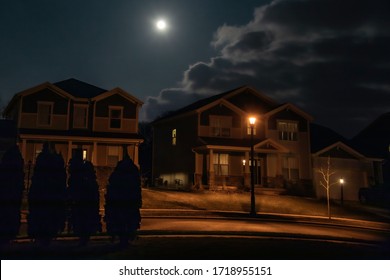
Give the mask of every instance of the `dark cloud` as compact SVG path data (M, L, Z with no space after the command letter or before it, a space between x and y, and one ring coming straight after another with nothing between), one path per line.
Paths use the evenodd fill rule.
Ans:
M219 53L218 57L211 58L209 63L199 62L192 65L185 72L179 88L168 92L164 91L156 98L149 98L145 105L147 116L151 116L150 111L157 111L170 107L171 110L187 104L201 97L225 91L246 84L253 86L279 101L295 103L314 116L316 121L329 126L347 136L352 136L380 114L390 110L390 18L387 13L390 9L390 2L377 0L369 1L348 1L276 0L255 10L253 20L241 27L224 25L217 30L211 43Z

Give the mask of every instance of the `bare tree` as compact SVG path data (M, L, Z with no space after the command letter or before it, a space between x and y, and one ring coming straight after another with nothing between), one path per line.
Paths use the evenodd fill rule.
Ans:
M332 170L330 156L328 156L327 161L327 163L325 167L322 166L317 172L321 174L322 178L320 180L320 185L325 188L326 192L327 200L328 218L331 219L330 202L330 188L334 185L338 183L336 181L332 183L332 177L336 172Z

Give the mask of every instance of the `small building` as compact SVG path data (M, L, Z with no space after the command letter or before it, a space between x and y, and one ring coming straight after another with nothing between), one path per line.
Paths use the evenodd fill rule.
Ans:
M312 176L310 142L310 124L312 117L291 103L280 104L259 91L247 86L244 86L227 92L202 99L163 117L153 122L154 137L153 142L153 178L156 185L171 187L218 189L248 189L250 185L251 147L254 148L253 166L255 187L257 192L272 190L278 192L289 190L304 190L311 187ZM252 127L249 121L250 116L256 118L256 123Z
M351 141L355 146L365 154L371 157L380 158L384 159L383 160L381 165L381 169L383 170L383 178L378 177L375 183L377 186L384 183L390 187L390 112L382 114L378 117L370 124L354 137Z
M129 155L133 158L134 162L138 164L138 147L142 140L138 133L139 110L143 103L132 95L117 87L111 90L106 90L75 79L69 79L55 83L46 82L15 94L5 109L3 115L6 119L14 121L18 132L17 139L24 161L34 163L37 155L41 152L44 142L49 142L55 146L56 151L62 154L66 163L70 160L76 148L82 148L84 158L91 161L95 166L112 167L123 157L123 147L127 147Z
M321 184L325 184L325 178L322 176L329 174L330 198L336 200L342 200L359 201L359 189L371 186L376 182L381 180L382 176L382 170L381 166L383 159L379 158L369 157L363 154L355 148L348 140L331 130L316 124L311 124L311 131L312 156L313 174L313 183L317 198L326 198L326 189ZM322 168L323 174L320 173Z

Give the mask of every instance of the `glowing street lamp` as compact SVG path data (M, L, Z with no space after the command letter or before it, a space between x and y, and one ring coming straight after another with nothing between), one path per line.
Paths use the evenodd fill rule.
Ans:
M256 214L255 202L254 183L254 139L253 141L254 133L254 127L256 122L256 118L254 117L249 117L249 121L251 134L251 166L250 170L251 176L251 207L250 214L251 216L255 216Z
M341 191L340 196L340 200L342 206L343 204L344 198L343 189L344 183L344 179L342 178L339 179L340 187L340 193Z

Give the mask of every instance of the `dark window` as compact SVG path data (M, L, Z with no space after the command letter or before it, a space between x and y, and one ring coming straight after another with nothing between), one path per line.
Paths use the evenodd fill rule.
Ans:
M39 103L38 106L38 125L46 126L50 126L51 125L52 111L52 104L44 103Z
M121 128L122 113L122 109L120 107L119 109L115 108L116 109L112 108L110 110L110 128L114 128L118 129Z

